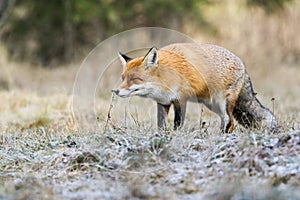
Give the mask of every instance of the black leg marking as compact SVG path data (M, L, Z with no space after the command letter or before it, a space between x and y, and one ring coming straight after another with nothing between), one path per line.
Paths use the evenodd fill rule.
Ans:
M174 126L174 130L178 130L176 129L181 126L182 116L181 108L180 106L176 107L174 106L175 111Z
M186 105L186 101L185 101L181 103L177 100L178 101L174 101L173 103L175 116L174 121L174 130L176 130L183 125L185 114Z

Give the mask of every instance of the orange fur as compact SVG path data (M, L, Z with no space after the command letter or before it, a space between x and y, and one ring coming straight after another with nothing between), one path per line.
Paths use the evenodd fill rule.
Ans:
M187 84L189 84L192 89L192 95L203 98L210 98L210 96L208 88L206 83L201 75L197 69L193 66L182 56L175 53L168 51L163 50L159 51L159 62L160 66L167 66L173 69L179 74L183 77L183 79L187 81L186 85ZM167 82L171 81L172 77L169 77L163 76L163 78L167 78L166 80ZM175 84L184 84L179 82Z

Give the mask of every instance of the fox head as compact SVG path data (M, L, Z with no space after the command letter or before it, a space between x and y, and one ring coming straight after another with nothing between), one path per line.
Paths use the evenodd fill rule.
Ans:
M165 69L159 68L158 49L153 46L144 57L139 57L133 59L119 52L118 55L119 58L123 67L122 82L117 89L111 90L116 94L121 97L139 96L151 98L163 104L169 104L174 97L175 96L174 92L166 92L169 90L167 85L167 81L160 76L165 72L161 71Z
M147 97L151 91L151 88L153 88L153 75L152 75L158 66L158 50L154 47L149 50L149 51L145 56L133 59L119 52L118 55L120 60L123 67L122 82L118 88L112 91L121 97L139 96Z

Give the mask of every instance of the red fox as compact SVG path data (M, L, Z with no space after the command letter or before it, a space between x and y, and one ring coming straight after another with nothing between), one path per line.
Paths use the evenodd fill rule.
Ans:
M187 101L195 101L201 103L220 116L221 120L221 132L231 133L234 129L234 118L242 125L247 128L265 128L272 131L276 129L276 121L272 112L261 104L255 96L250 78L245 69L245 66L242 60L225 48L216 45L208 44L186 43L175 43L159 49L152 47L145 56L133 59L119 52L119 57L123 67L122 82L118 88L112 91L120 97L140 96L154 99L157 103L157 124L159 129L166 129L166 124L165 119L172 104L174 108L174 129L180 128L184 123Z

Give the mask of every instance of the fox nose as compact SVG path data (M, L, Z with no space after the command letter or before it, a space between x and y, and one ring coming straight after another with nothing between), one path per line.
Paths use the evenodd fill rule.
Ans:
M119 94L119 90L117 89L113 89L112 92L114 92L117 96Z

